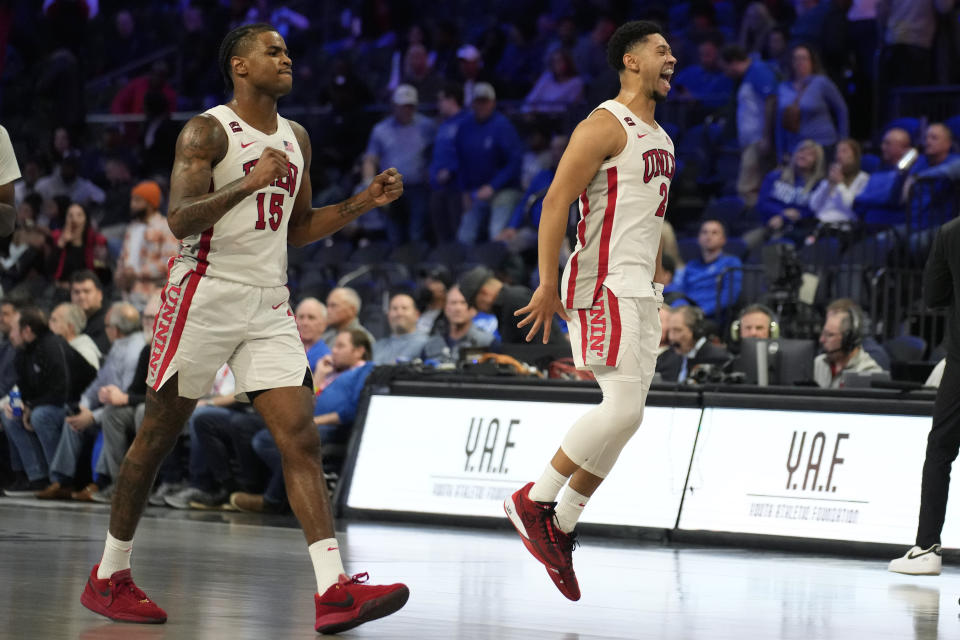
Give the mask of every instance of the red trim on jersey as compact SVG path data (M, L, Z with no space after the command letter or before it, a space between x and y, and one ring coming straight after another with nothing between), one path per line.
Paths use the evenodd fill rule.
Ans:
M606 364L609 366L616 366L621 337L621 324L618 300L615 294L607 288L607 307L611 323L611 334L607 359Z
M178 311L177 317L171 330L169 341L166 347L162 363L157 373L153 389L158 392L166 371L178 347L192 299L202 277L198 271L188 275L189 280Z
M617 169L615 166L607 169L607 203L604 212L600 241L597 280L594 288L593 299L596 300L608 272L610 245L617 198Z
M587 310L582 308L578 310L581 330L581 347L583 363L586 365L588 334Z
M576 289L576 280L578 272L578 258L579 250L573 254L570 265L570 274L568 284L566 307L573 308ZM586 217L590 212L586 188L580 196L583 212L577 228L577 235L581 248L585 245L585 221Z
M209 253L213 232L213 227L210 227L202 232L197 255L197 263L196 273L201 276L205 275L209 263L208 263L206 259Z

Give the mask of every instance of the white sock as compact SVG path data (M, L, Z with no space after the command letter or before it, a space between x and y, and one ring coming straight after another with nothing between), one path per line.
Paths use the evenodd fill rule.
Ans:
M560 491L566 483L568 478L559 473L551 464L548 464L542 475L534 484L529 493L530 500L541 502L551 502L555 501Z
M568 486L558 503L556 510L556 516L560 529L566 533L569 533L573 531L590 497L579 493Z
M97 571L97 579L106 579L117 572L131 567L130 559L132 551L133 541L123 541L113 537L108 531L103 555Z
M329 587L337 583L340 575L345 573L342 563L339 550L339 544L335 537L315 542L307 547L313 563L317 582L318 593L322 595Z

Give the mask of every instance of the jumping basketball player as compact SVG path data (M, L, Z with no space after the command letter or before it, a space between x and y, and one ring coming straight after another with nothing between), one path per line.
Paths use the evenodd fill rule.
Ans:
M219 367L227 361L235 374L237 395L248 397L266 422L281 451L289 502L305 533L317 580L315 629L322 633L335 633L395 612L405 604L409 594L406 585L375 586L363 584L367 574L344 575L320 458L320 441L312 419L312 381L286 288L286 243L302 246L328 236L367 211L397 199L402 193L402 176L393 168L378 175L365 191L337 205L311 209L310 139L302 126L277 115L277 101L292 89L292 65L284 40L270 24L252 24L233 29L221 43L219 63L234 99L189 120L179 136L171 179L169 226L181 242L179 255L172 260L161 311L157 318L149 366L145 418L118 474L106 544L101 562L93 568L80 601L89 609L116 621L164 623L167 614L134 585L129 568L133 537L160 464L171 449L200 397L208 390Z
M505 510L530 552L545 565L556 586L568 599L579 600L580 592L572 564L576 524L589 499L612 468L621 451L641 423L647 393L652 380L661 333L658 309L662 302L660 233L675 165L672 141L654 119L655 103L666 98L676 60L658 25L638 20L622 25L608 41L608 61L619 73L621 88L616 98L602 103L575 129L544 201L539 231L540 284L527 306L516 312L527 315L517 326L530 326L528 341L542 328L546 343L554 312L567 319L575 364L593 371L603 393L603 402L575 422L540 478L519 490L505 501ZM567 263L558 292L556 269L569 204L579 197L580 211L576 248ZM565 484L564 496L555 502Z

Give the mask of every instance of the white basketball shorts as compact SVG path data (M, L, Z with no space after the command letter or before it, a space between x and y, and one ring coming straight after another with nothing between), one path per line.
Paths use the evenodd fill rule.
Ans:
M590 309L568 309L568 325L573 358L578 369L589 369L598 377L642 382L649 386L655 371L658 348L661 336L661 326L656 298L618 298L604 285Z
M304 350L289 302L289 291L285 286L259 287L199 274L180 265L175 265L163 290L161 309L156 318L148 370L147 385L158 391L174 373L178 373L178 393L183 398L199 398L209 394L217 372L224 363L228 364L236 379L235 395L245 402L247 392L302 385L308 366Z

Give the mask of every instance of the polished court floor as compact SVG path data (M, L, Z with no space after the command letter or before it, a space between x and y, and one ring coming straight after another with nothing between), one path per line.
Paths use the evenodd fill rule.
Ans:
M346 525L340 539L349 572L367 571L376 582L406 581L412 598L398 614L342 634L343 638L523 640L530 639L582 640L608 638L705 639L960 639L960 571L948 566L940 577L907 577L886 573L883 561L820 556L587 539L574 556L584 597L577 603L568 602L555 589L541 566L528 556L512 532L358 523ZM109 513L103 505L38 506L34 501L0 499L0 638L147 640L191 638L240 639L314 638L312 593L316 589L303 538L287 518L265 521L253 515L150 510L138 533L134 554L134 578L171 616L164 626L113 624L83 609L78 600L90 567L98 560Z

